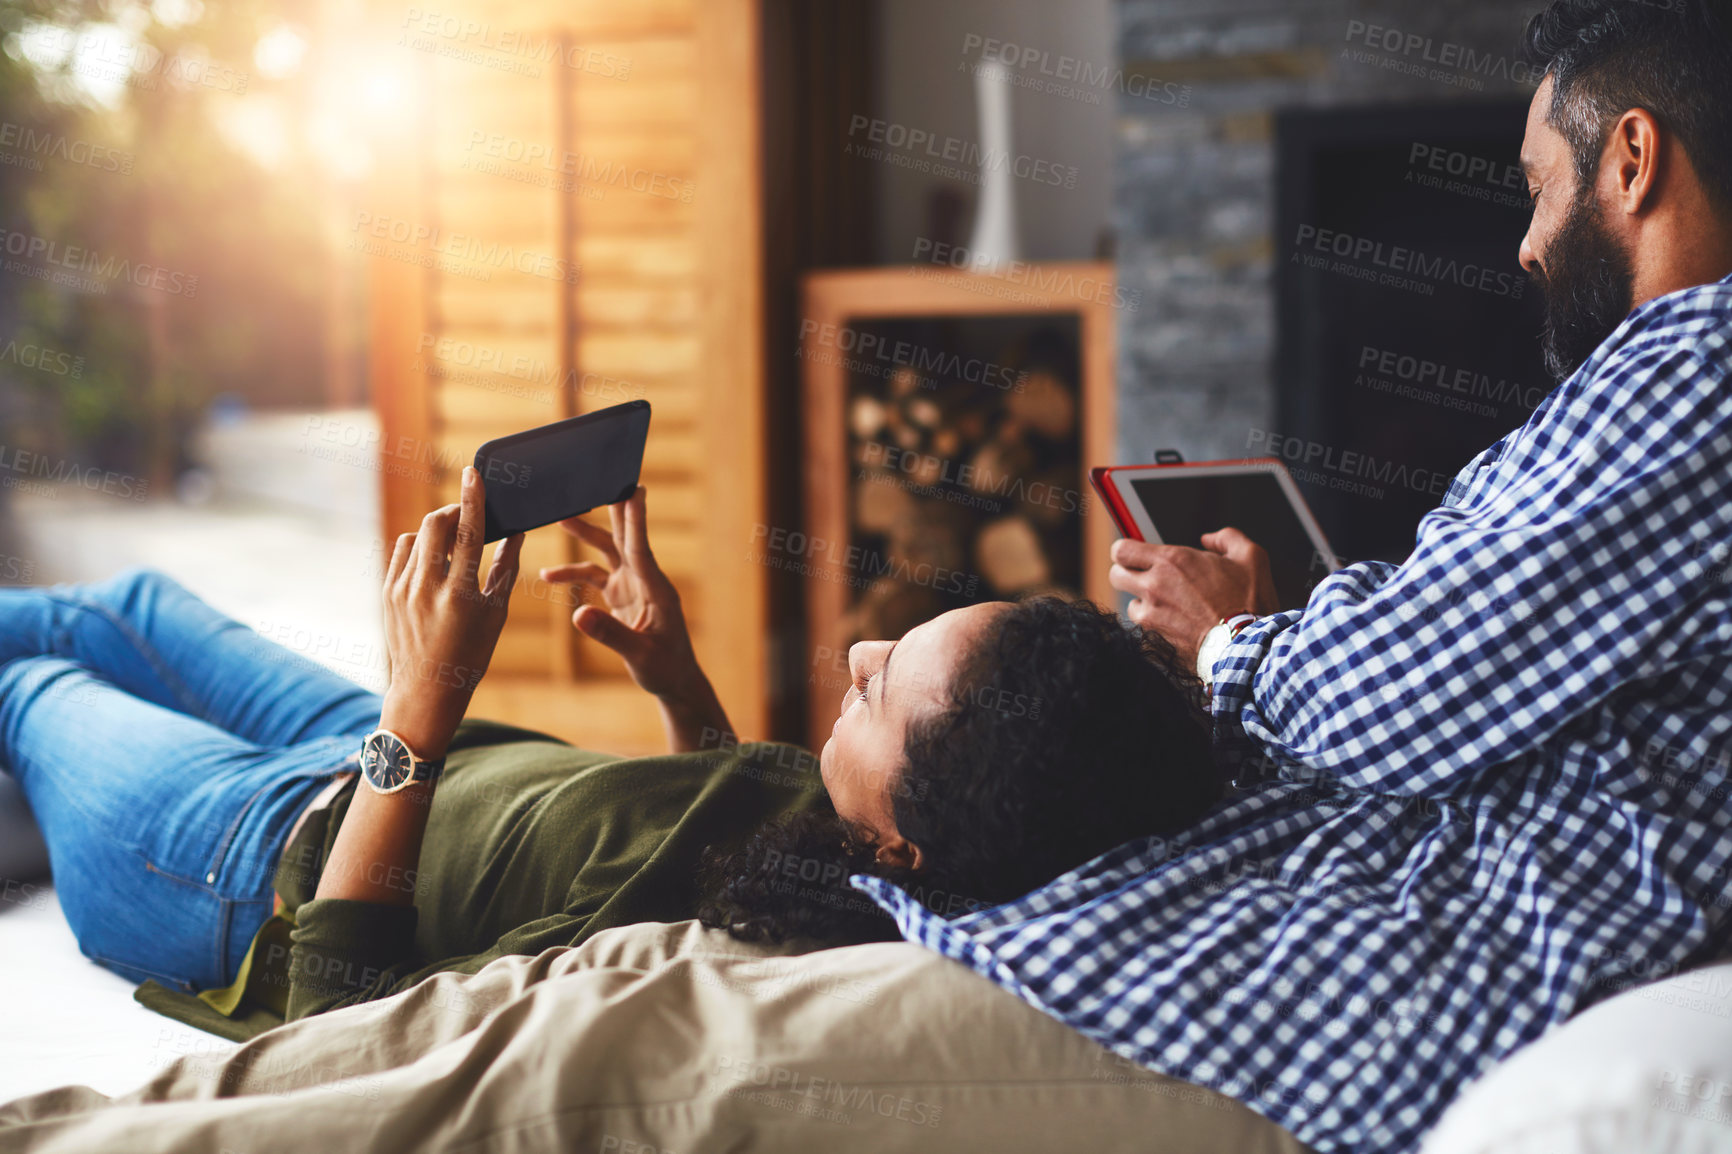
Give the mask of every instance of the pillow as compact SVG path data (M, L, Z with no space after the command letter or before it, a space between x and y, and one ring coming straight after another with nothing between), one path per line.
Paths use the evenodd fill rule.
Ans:
M1423 1146L1423 1154L1612 1154L1703 1154L1732 1150L1732 963L1720 963L1627 990L1587 1010L1493 1068L1454 1103Z
M20 787L10 775L0 770L0 888L6 880L23 881L47 875L49 868L49 860L45 844Z

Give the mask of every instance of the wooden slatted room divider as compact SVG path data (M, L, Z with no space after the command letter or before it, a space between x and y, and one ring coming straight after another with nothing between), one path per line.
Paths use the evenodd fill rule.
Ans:
M637 397L650 400L654 412L644 471L655 551L681 590L699 654L742 733L761 734L766 723L765 576L748 558L754 530L765 517L759 106L759 0L525 0L424 10L379 6L414 74L414 125L395 139L379 167L362 236L372 234L370 382L383 430L381 465L387 541L454 496L460 467L489 438ZM653 702L634 687L614 656L575 635L568 600L530 580L515 593L511 618L472 713L541 728L593 748L650 752L662 742ZM577 545L551 527L530 535L523 572L581 556Z

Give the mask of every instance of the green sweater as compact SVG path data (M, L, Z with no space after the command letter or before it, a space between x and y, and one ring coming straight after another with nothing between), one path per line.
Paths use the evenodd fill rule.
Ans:
M146 981L134 998L159 1013L240 1041L286 1021L396 994L439 972L474 973L496 958L579 944L603 929L646 921L676 921L694 917L699 898L693 876L706 845L736 846L772 818L820 804L824 795L814 756L796 747L764 743L737 749L628 759L578 750L546 735L489 722L466 722L453 741L430 810L418 867L400 880L415 893L411 907L312 897L355 789L350 784L329 807L309 817L283 854L274 884L286 907L260 929L232 987L190 995Z

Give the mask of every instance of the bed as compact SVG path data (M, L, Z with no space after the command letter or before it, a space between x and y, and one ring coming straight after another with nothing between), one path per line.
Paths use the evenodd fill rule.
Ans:
M75 1090L0 1105L0 1149L15 1154L126 1148L132 1154L295 1154L307 1150L527 1151L586 1150L651 1153L749 1148L759 1152L1003 1151L1166 1149L1195 1154L1302 1154L1305 1147L1237 1102L1127 1063L958 964L909 943L877 943L790 957L768 955L687 922L628 926L602 932L580 947L498 959L474 976L442 974L398 996L289 1023L231 1052L181 1054L150 1086L119 1100Z
M956 964L906 942L854 947L795 958L759 954L693 924L635 926L604 932L581 948L499 960L475 976L443 975L406 994L286 1026L240 1047L154 1015L132 1001L130 984L81 958L49 883L18 880L18 851L29 842L1 786L0 877L14 876L0 905L0 1038L0 1151L107 1150L259 1153L325 1148L686 1150L742 1147L764 1150L1144 1149L1243 1154L1302 1154L1306 1148L1238 1103L1124 1061ZM1625 991L1520 1052L1468 1089L1426 1143L1424 1154L1584 1154L1596 1151L1723 1151L1732 1113L1732 964L1722 963Z
M0 956L7 993L0 1001L0 1102L61 1085L84 1084L110 1096L137 1088L181 1052L217 1053L233 1049L232 1044L155 1014L132 1000L133 984L82 958L49 881L11 881L11 899L0 904Z

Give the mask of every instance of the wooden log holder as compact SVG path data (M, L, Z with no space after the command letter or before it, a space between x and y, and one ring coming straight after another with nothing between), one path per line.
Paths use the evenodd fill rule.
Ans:
M923 266L827 271L805 277L802 298L805 535L814 545L806 591L808 638L814 653L832 658L809 662L809 738L815 745L827 738L840 695L847 688L845 651L857 639L892 638L958 604L1044 592L1114 603L1107 577L1112 527L1087 484L1087 467L1112 461L1115 278L1109 263L1022 265L1014 278ZM1000 353L930 347L931 341L897 345L896 334L927 322L995 321L992 332L1021 334Z

